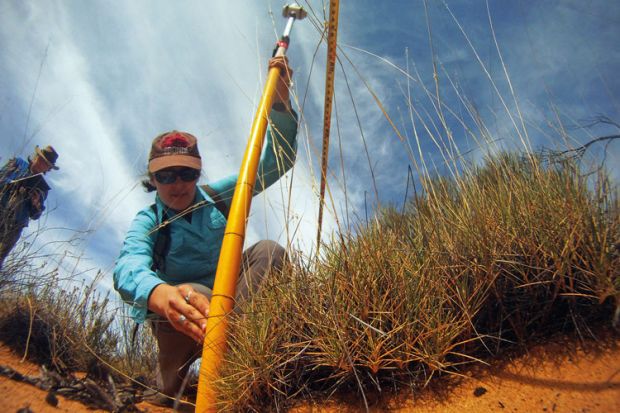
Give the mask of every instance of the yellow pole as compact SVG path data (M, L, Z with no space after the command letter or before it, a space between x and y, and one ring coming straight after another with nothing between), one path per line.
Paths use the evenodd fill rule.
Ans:
M249 212L259 163L268 122L268 115L277 81L280 76L280 68L274 67L269 70L267 80L257 112L255 116L231 205L229 215L217 268L203 348L196 405L196 413L215 412L216 394L212 384L219 376L218 372L226 347L226 336L228 323L227 316L233 309L236 287L245 235L246 222Z

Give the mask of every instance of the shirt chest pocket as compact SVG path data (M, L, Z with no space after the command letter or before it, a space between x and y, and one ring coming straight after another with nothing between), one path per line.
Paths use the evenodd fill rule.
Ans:
M212 205L208 205L209 210L207 216L206 225L209 229L213 230L217 230L224 229L226 225L227 221L223 214L216 208Z
M176 257L181 256L186 249L187 245L185 241L185 236L181 231L173 233L170 240L170 245L169 249L168 254Z
M179 281L190 281L196 277L200 277L215 270L219 258L219 254L221 247L221 241L224 231L224 226L220 229L216 230L210 230L202 234L191 232L186 232L173 237L166 263L167 274Z

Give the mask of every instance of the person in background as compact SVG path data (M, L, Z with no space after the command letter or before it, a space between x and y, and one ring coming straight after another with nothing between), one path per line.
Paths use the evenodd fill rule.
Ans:
M192 134L175 130L159 135L153 140L148 163L148 180L142 182L148 191L156 191L155 203L139 211L128 230L114 270L114 284L124 301L132 306L131 315L139 324L148 319L158 344L158 388L165 396L152 400L158 404L171 404L181 389L189 367L201 354L212 289L232 196L237 180L237 174L211 182L204 186L197 185L202 169L202 159L198 149L198 140ZM268 67L278 66L281 71L269 116L270 121L260 161L254 194L259 193L279 179L293 165L296 155L297 114L291 109L288 89L292 72L285 57L271 59ZM281 269L285 255L285 249L273 241L261 241L244 251L236 299L245 299L251 290L258 287L263 277L271 270Z
M58 154L51 145L41 149L36 145L34 155L26 160L16 157L10 159L0 170L0 268L2 268L5 259L20 238L23 228L29 225L29 219L38 220L45 208L44 203L50 188L42 175L53 169L59 169L56 165Z

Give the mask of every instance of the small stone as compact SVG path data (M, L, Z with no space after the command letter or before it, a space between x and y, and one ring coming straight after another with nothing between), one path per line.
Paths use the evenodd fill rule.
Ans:
M26 406L26 407L21 408L16 411L16 413L35 413L28 407L30 406Z
M499 407L503 409L504 407L505 409L505 405L500 401L498 401Z
M54 391L50 391L47 395L45 399L46 402L50 405L54 407L57 407L59 402L57 397Z
M486 388L479 386L474 391L474 393L473 393L475 397L479 397L483 395L487 392Z

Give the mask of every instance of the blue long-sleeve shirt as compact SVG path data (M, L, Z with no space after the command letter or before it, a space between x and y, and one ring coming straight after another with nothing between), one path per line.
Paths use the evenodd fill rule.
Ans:
M165 259L165 271L151 269L153 262L153 250L157 234L153 229L162 222L162 213L166 208L159 196L156 196L156 208L147 207L138 212L127 233L114 272L114 286L124 300L132 305L131 315L138 322L142 322L146 319L148 298L155 287L163 283L174 285L190 282L199 283L212 289L226 224L226 218L215 206L214 200L198 185L194 203L206 200L206 205L192 212L190 220L182 218L174 220L170 223L170 247ZM270 118L272 123L267 131L265 147L262 152L254 194L259 193L275 182L287 171L291 168L295 160L297 145L296 139L297 129L297 118L291 113L271 110ZM237 175L232 175L208 184L220 196L229 208L237 179Z
M29 162L21 158L16 157L10 159L0 170L0 204L3 214L7 214L8 209L12 215L12 224L18 227L27 227L30 219L38 219L41 215L45 208L44 203L49 188L41 174L35 175L31 172ZM39 190L40 200L40 208L35 208L31 202L31 196L30 191ZM7 219L7 215L2 218Z

